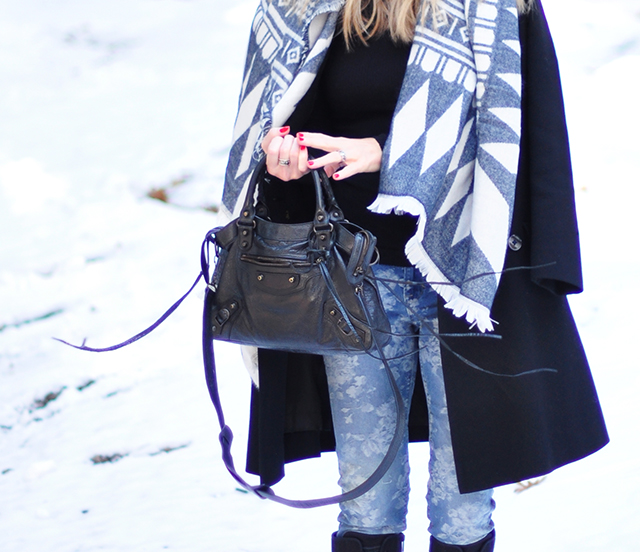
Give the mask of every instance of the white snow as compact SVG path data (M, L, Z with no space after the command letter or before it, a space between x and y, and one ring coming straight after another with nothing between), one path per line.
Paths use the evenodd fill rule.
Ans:
M199 245L206 231L216 225L216 215L201 208L217 205L239 90L244 51L255 0L55 0L0 1L0 548L3 552L148 551L160 550L241 552L328 551L338 507L298 512L239 492L220 461L215 414L207 395L200 359L201 286L156 332L124 350L100 355L77 351L50 339L54 336L99 347L124 340L149 324L189 287L199 271ZM571 136L587 292L571 301L596 380L612 440L601 453L552 473L540 484L516 495L514 485L496 491L497 552L637 551L640 540L640 450L638 444L640 374L635 347L640 269L635 223L640 196L640 111L637 106L640 83L640 10L636 0L546 0L545 5L560 59ZM235 346L216 345L224 407L237 437L233 447L238 467L244 465L250 384ZM276 487L283 495L304 498L337 492L335 459L333 455L288 466L286 479ZM412 495L406 551L428 550L425 507L427 447L412 445ZM145 197L149 189L166 187L172 205ZM93 464L91 457L123 455L113 463ZM38 408L50 393L58 397Z

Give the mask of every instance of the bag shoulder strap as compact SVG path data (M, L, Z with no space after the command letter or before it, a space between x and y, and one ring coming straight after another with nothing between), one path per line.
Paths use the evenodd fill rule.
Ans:
M392 464L403 442L403 422L405 418L405 409L401 395L388 363L384 360L385 369L391 385L396 406L396 424L395 431L387 452L379 465L369 478L352 490L338 495L323 498L304 500L297 500L289 499L276 495L270 487L265 485L251 485L239 474L235 467L231 451L233 434L230 428L226 423L220 398L217 380L213 342L213 333L207 318L215 297L215 292L207 287L204 305L203 334L203 358L207 385L211 399L216 411L221 430L219 436L222 449L222 456L225 466L234 479L246 490L255 494L261 498L270 500L287 506L304 509L312 508L339 503L357 498L369 491L381 480Z
M189 290L179 299L163 314L150 326L144 330L128 339L120 343L108 347L100 348L89 347L85 345L86 338L81 345L75 345L59 338L53 337L53 339L73 348L86 351L95 352L104 352L117 350L133 343L144 337L153 331L169 317L195 288L203 276L207 279L204 273L200 272Z

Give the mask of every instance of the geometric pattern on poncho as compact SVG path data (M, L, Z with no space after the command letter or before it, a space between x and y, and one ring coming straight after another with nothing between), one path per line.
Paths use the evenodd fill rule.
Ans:
M513 206L519 150L521 85L518 16L515 3L498 0L466 3L446 0L443 4L448 16L436 31L426 26L417 29L405 79L384 155L379 198L372 207L378 212L405 211L420 216L420 231L407 245L407 255L443 297L457 316L465 315L470 322L477 322L482 330L490 329L489 313L503 266Z

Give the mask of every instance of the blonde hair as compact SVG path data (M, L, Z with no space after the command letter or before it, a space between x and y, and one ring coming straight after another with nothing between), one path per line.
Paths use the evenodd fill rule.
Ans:
M342 30L348 47L355 37L365 43L368 39L386 31L390 33L392 40L397 43L410 43L413 39L415 27L419 17L423 24L428 15L435 29L446 17L439 0L346 0L342 16ZM294 10L303 13L313 0L278 0L283 4L292 6ZM533 0L516 0L517 6L520 13L524 13L531 7Z

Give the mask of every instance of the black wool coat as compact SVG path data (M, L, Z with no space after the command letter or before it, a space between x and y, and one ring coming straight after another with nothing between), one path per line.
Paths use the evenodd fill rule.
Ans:
M441 349L454 455L460 492L471 492L536 477L593 453L609 442L606 429L586 357L565 295L582 291L581 267L567 131L556 55L542 8L537 0L532 11L520 18L523 87L521 152L511 233L505 268L490 316L499 324L492 337L470 330L466 321L454 317L440 300L438 309L439 329L443 342ZM260 475L263 484L272 484L284 477L284 463L314 456L335 448L324 365L320 356L259 350L260 387L252 392L247 471ZM416 385L409 420L410 440L428 439L426 403L422 386ZM460 357L482 368L508 377L486 374L469 366ZM511 376L542 368L551 369L517 377Z

